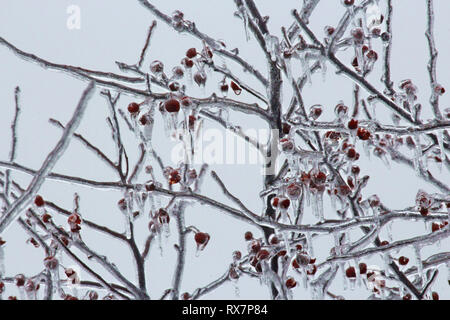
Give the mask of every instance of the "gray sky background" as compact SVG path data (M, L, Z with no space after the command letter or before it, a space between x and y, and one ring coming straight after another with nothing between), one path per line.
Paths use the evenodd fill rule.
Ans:
M0 4L0 35L24 51L33 53L49 61L100 70L118 72L115 62L136 63L153 15L136 1L78 0L44 0L38 1L2 0ZM22 89L17 163L37 169L61 135L61 131L47 122L50 117L67 123L86 83L63 73L44 69L36 64L21 60L5 47L0 47L0 129L0 160L9 159L10 127L14 109L14 89L18 84ZM211 234L211 242L199 257L195 257L194 239L189 238L186 270L181 290L191 292L197 287L205 285L225 272L230 262L233 250L245 251L244 232L253 229L208 207L196 205L188 208L185 222ZM419 87L419 100L423 105L425 119L431 116L429 101L430 91L426 64L429 58L425 33L426 23L426 1L418 0L394 0L392 74L395 84L408 77ZM202 0L189 1L175 0L154 0L154 4L162 11L169 14L176 9L183 11L187 19L194 21L200 30L217 39L224 39L228 48L238 47L241 55L266 74L266 64L254 37L246 43L242 22L233 16L235 9L234 1ZM360 151L362 174L369 174L371 179L363 194L367 196L376 193L389 208L398 209L413 205L418 188L431 192L438 191L416 177L412 169L391 162L391 170L372 155L370 162ZM68 209L72 208L74 191L80 193L82 216L117 230L123 230L123 219L116 206L121 194L110 190L98 191L55 181L47 181L40 192L45 197ZM333 67L329 65L325 83L319 74L313 75L313 85L305 87L303 94L306 106L320 103L327 109L323 119L332 119L333 108L339 100L352 105L352 81L336 74ZM263 206L257 195L263 186L259 165L217 165L212 167L235 194L253 211L260 212ZM159 20L145 62L145 69L154 58L163 61L168 71L178 64L187 49L193 46L201 49L201 42L186 34L179 34ZM34 274L42 268L43 252L24 242L28 238L18 226L14 224L3 237L9 242L6 251L6 274ZM73 141L55 168L55 172L105 181L118 180L92 153L85 151L79 142ZM150 296L156 299L171 284L175 236L162 241L163 255L155 242L146 267ZM108 114L108 107L98 88L78 131L110 155L114 155L114 149L105 119ZM448 58L450 54L448 14L450 10L450 1L435 0L435 34L438 51L438 79L443 86L450 89ZM84 228L83 239L100 253L106 255L132 280L135 276L130 252L120 243L89 232ZM279 1L256 1L262 14L270 16L269 29L280 37L280 27L292 24L291 8L301 9L302 1L285 0ZM338 1L322 0L310 19L310 26L322 40L324 25L335 26L345 10ZM243 277L239 281L240 298L267 299L270 292L257 281ZM393 224L394 240L425 233L423 222ZM174 142L167 143L159 121L154 130L154 145L167 162ZM70 30L66 27L67 7L76 4L81 10L81 30ZM238 114L229 117L246 128L265 128L264 124L255 117ZM331 235L318 238L315 250L319 261L327 256L333 241ZM133 165L138 157L138 146L133 136L122 126L125 143ZM208 175L202 188L205 195L229 203ZM234 286L228 283L204 297L212 299L234 298ZM187 92L193 96L211 95L221 78L212 74L204 92L194 87ZM442 298L450 299L450 292L446 283L447 271L443 267L435 286ZM264 92L262 86L232 63L227 66L259 91ZM381 47L379 42L374 46L380 54L376 69L368 78L380 89ZM141 249L147 233L147 218L140 218L138 238ZM344 294L352 299L367 296L366 289ZM448 172L439 173L434 165L430 169L443 181L450 181ZM16 172L13 177L24 185L30 181L28 176ZM133 98L123 94L118 106L124 109ZM294 298L309 298L302 288L294 290ZM439 100L442 108L449 106L450 94L446 94ZM376 106L381 119L389 121L383 105ZM341 280L337 279L329 290L340 293ZM334 217L327 196L324 215ZM244 92L238 99L252 103L256 100ZM291 95L290 88L286 87L283 102L288 105ZM436 247L423 248L424 258L435 251ZM382 264L380 257L373 257L367 264ZM353 56L343 52L340 57L348 63ZM440 251L449 250L450 245L442 242ZM405 249L400 253L413 257L411 250ZM62 264L71 265L67 257ZM217 127L208 121L206 127ZM306 217L306 224L315 221ZM66 225L65 218L58 223ZM176 230L172 224L172 236Z

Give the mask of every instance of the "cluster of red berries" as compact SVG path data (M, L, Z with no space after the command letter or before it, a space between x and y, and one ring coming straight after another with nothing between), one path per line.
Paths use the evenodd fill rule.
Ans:
M81 225L80 227L81 221L82 223L81 216L77 213L72 213L68 218L68 223L70 227L71 232L75 232L76 233L80 231L81 229Z
M359 266L359 273L362 274L367 274L367 278L369 278L369 277L374 274L370 272L368 274L367 271L367 265L364 263L359 263L358 268ZM356 276L356 272L355 267L351 266L347 268L345 273L347 278L355 278Z

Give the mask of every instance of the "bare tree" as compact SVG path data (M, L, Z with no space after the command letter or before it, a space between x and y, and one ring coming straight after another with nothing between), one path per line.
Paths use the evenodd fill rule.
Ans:
M437 65L438 52L435 44L433 0L427 0L427 28L425 32L430 54L428 68L431 96L424 100L413 81L406 79L395 85L391 77L392 17L394 8L391 0L342 0L346 10L336 26L326 26L322 38L310 28L309 21L320 0L305 0L302 7L291 11L292 25L269 31L268 19L253 0L235 0L236 15L243 23L246 37L256 40L267 63L267 70L258 70L235 49L228 48L225 40L213 39L180 11L167 15L147 0L137 1L161 22L200 40L203 46L189 48L179 64L169 71L162 60L154 60L145 68L145 59L158 23L152 22L136 63L115 62L121 73L101 71L51 62L20 49L0 36L0 43L21 58L50 69L62 71L88 83L68 124L51 118L49 123L62 130L62 137L37 171L16 162L18 138L17 126L23 107L20 102L21 90L16 87L10 158L0 162L3 210L0 222L0 295L17 298L7 293L14 287L27 299L151 299L198 299L227 282L238 284L241 277L258 278L268 289L272 299L292 299L296 290L309 290L313 299L343 299L348 289L357 286L373 299L439 299L439 294L432 290L440 271L450 265L448 248L450 201L449 185L433 171L450 169L449 148L450 108L440 108L439 97L446 92L438 80ZM209 121L243 139L263 157L264 180L259 199L264 205L260 212L253 212L208 164L195 162L204 121ZM184 222L192 203L200 204L258 229L261 234L245 233L247 252L233 251L229 263L214 281L200 286L192 292L183 291L187 242L194 241L200 253L214 235ZM381 159L388 167L392 161L408 166L425 184L431 184L437 191L433 194L418 189L415 203L403 209L388 208L380 196L364 194L370 178L358 164L360 154ZM75 194L73 208L63 208L53 199L38 194L47 179L89 187L92 192L107 189L120 191L124 196L117 200L117 210L123 215L125 229L117 231L103 224L84 218L79 195ZM318 104L307 107L302 96L305 85L313 85L313 73L322 72L325 76L330 66L354 85L352 106L337 101L332 121L320 121L320 117L334 112ZM31 243L45 251L42 271L34 275L5 275L4 245L14 246L5 235L10 224L18 224L29 234ZM100 181L57 173L52 169L72 140L78 141L116 174L117 180ZM109 109L108 123L116 154L115 159L76 131L96 87ZM167 235L169 228L177 233L176 258L173 264L173 279L161 296L148 285L147 259L154 243ZM95 250L83 237L83 232L96 232L119 241L130 250L138 280L131 280L106 256ZM168 137L181 143L184 159L174 168L159 156L153 142L163 136L153 130L158 112L163 117ZM270 132L267 140L256 138L230 120L227 113L246 114L263 120ZM424 225L423 232L407 238L393 239L390 229L406 221ZM206 86L211 73L221 78L216 92L204 97L190 96L190 88ZM200 191L205 178L214 181L223 193L223 199L210 198ZM317 259L317 243L327 237L334 240L326 249L327 257ZM63 266L62 258L74 261L88 278L82 279L77 271ZM242 79L239 68L252 77L265 91L260 91ZM28 174L33 178L27 186L14 179L14 171ZM136 241L137 224L147 225L144 243ZM133 164L128 154L136 140L139 146L139 155ZM380 83L372 83L368 78L376 68L383 71ZM120 98L126 94L136 101L120 109ZM367 264L376 255L385 263L378 268ZM236 99L243 91L254 99L254 104ZM425 120L420 111L430 107L434 116ZM133 133L134 141L124 140L124 130ZM401 254L404 248L413 248L414 257ZM329 288L340 279L341 293ZM323 200L333 204L333 210L324 210ZM425 257L423 247L431 248L433 253ZM383 116L377 110L387 110L391 118ZM340 56L350 52L352 60ZM375 49L382 42L382 53ZM62 227L55 221L65 221Z

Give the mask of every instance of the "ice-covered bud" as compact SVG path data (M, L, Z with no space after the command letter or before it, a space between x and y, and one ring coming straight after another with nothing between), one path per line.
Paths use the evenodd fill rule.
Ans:
M324 31L327 36L332 36L334 34L335 30L335 28L331 26L325 26Z
M280 140L280 146L282 151L285 152L290 152L294 151L295 146L294 145L293 141L289 139L285 138L284 138Z
M242 253L240 251L236 250L237 251L234 251L232 255L233 261L237 261L241 259L242 257Z
M445 92L446 91L444 87L439 84L436 84L434 87L434 92L439 95L443 95Z
M44 259L44 266L48 269L52 270L57 268L59 264L58 260L53 256L49 256Z
M348 112L348 107L343 103L341 102L336 105L334 110L336 115L339 119L342 119L346 117Z
M296 183L291 183L287 188L286 190L289 197L293 199L297 199L301 194L301 188L300 184Z
M184 72L183 68L182 68L179 66L175 66L172 70L172 77L175 79L180 79L184 76Z
M17 274L14 279L14 282L17 287L21 287L24 286L26 278L25 277L23 274Z
M202 71L197 71L194 75L193 80L194 78L195 83L199 86L205 86L207 78L206 74Z
M160 224L169 224L170 221L170 217L167 211L162 208L158 209L157 218Z
M175 81L170 81L168 85L169 88L172 92L179 91L181 87L179 82Z
M362 28L355 28L351 30L351 34L355 42L360 43L362 43L364 40L364 32Z
M279 238L274 234L272 234L270 235L268 240L270 244L275 245L279 243Z
M372 61L376 61L378 59L378 55L376 51L372 50L369 50L366 55L368 59Z
M153 74L157 75L161 74L164 70L164 65L161 61L157 60L154 60L150 65L150 70Z
M310 107L309 117L314 120L317 120L321 115L323 111L323 109L322 105L318 104L316 104Z
M183 12L179 11L180 10L177 10L173 11L173 12L171 16L174 21L182 21L184 17L184 16Z

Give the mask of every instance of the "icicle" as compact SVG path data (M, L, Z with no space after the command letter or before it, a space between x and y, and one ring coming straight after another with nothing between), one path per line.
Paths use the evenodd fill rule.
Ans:
M244 10L241 11L241 15L242 21L243 19L245 34L247 43L249 40L250 42L250 36L248 28L249 28L248 26L249 22L248 21L249 17L248 16Z
M426 283L426 278L424 272L423 266L423 262L421 257L421 253L420 251L421 249L419 245L414 245L414 249L416 257L417 268L419 277L420 277L422 285Z
M327 68L326 64L326 60L324 56L323 55L319 55L319 58L318 56L321 71L322 77L323 82L326 82Z
M315 256L313 248L313 245L311 232L306 232L306 236L308 252L311 257L313 257Z
M306 76L307 81L308 85L311 85L312 83L311 76L311 72L308 61L307 60L305 51L299 54L299 56L300 60L304 75Z
M323 203L323 192L319 191L318 191L316 200L317 202L318 218L320 222L324 222L324 218Z
M280 54L279 39L275 36L271 35L268 33L264 36L267 47L268 52L270 55L272 61L275 63L280 56Z
M444 138L444 136L445 130L439 130L436 132L436 136L437 138L440 151L440 158L442 162L439 162L440 165L443 161L445 161L446 157L443 140ZM440 167L441 169L442 165Z
M393 241L392 228L393 221L390 221L386 223L386 229L387 235L389 242L392 242Z
M4 244L1 244L0 245L0 282L5 273L5 257L4 248ZM2 239L0 237L0 243L2 242Z

